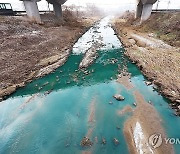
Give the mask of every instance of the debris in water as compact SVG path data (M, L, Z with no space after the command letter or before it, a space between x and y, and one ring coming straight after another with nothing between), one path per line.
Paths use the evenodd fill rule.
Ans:
M108 63L113 64L114 64L118 62L118 60L114 58L110 59L107 60L111 62Z
M43 94L46 95L50 94L53 90L52 89L47 91Z
M177 116L178 116L177 112L175 112L174 115Z
M120 127L118 126L115 127L119 130L120 130Z
M121 101L123 101L125 98L119 94L117 94L113 96L116 100Z
M113 104L114 103L110 101L109 104Z
M134 61L132 61L132 64L136 64L136 62Z
M38 90L41 90L42 88L43 87L39 87Z
M70 84L70 81L67 81L66 84Z
M113 141L115 145L118 145L119 143L118 139L114 138Z
M158 89L157 85L153 84L153 88L154 90Z
M90 74L89 73L88 70L84 71L85 76L86 75Z
M149 81L145 81L145 84L148 86L152 84L153 83Z
M102 33L98 31L96 30L95 29L94 33Z
M150 101L147 102L152 105L154 104Z
M71 145L67 143L65 146L65 147L69 147Z
M89 138L85 137L81 140L81 141L80 145L84 147L87 146L92 146L93 144L92 140L91 142Z
M116 76L119 78L122 78L122 75L120 74Z
M102 137L102 144L104 144L105 146L106 142L106 141L104 137Z
M47 82L42 85L43 86L45 86L49 84L49 82Z
M133 104L136 108L137 104L135 101Z

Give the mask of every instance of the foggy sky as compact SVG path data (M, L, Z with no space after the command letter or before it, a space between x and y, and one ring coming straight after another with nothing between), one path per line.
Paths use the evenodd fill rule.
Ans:
M68 0L65 4L65 5L69 5L73 4L81 6L86 6L87 3L94 3L98 6L106 10L114 10L116 9L120 11L130 10L134 10L136 6L136 0ZM158 8L161 9L167 9L167 7L170 9L180 9L180 0L170 0L169 8L168 5L169 0L160 0L159 6ZM13 8L13 10L24 10L24 7L22 2L18 0L0 0L0 2L5 3L11 3ZM38 2L38 6L39 10L46 10L48 9L47 4L48 3L44 0L40 1L42 2ZM154 4L153 8L156 8L156 6L158 5ZM52 6L51 7L52 9Z

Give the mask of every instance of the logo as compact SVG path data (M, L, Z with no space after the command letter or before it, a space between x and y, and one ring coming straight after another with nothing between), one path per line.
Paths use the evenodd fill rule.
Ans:
M163 141L162 136L161 134L154 134L150 136L149 139L149 143L153 149L160 147Z
M156 133L150 136L148 141L150 146L154 149L155 149L161 146L163 144L161 143L173 145L174 144L180 144L180 138L176 138L170 137L172 138L165 138L167 137L162 138L162 135L160 133Z

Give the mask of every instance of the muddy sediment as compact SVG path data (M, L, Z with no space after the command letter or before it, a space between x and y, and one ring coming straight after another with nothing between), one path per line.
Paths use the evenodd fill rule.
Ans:
M79 63L79 68L82 69L82 68L86 68L92 64L93 64L93 63L96 59L98 56L96 49L97 51L97 49L93 47L92 47L88 49L85 54L80 64Z
M122 109L117 112L117 116L122 116L128 113L132 113L132 116L125 122L123 131L127 142L130 153L136 154L141 153L149 153L147 154L154 153L171 153L173 154L174 152L173 146L169 144L165 144L164 140L162 144L162 145L154 149L149 141L149 137L154 134L160 134L162 138L163 141L166 136L166 135L165 131L163 127L163 122L158 113L154 107L154 106L149 103L145 101L144 97L137 91L133 91L134 99L135 97L135 101L134 103L132 102L135 108L133 108L129 105L126 106ZM133 90L133 84L129 81L129 77L127 76L123 76L116 81L120 82L123 85L129 90Z
M96 98L93 98L93 99L90 104L89 107L89 111L88 124L90 128L88 130L86 134L85 138L89 139L90 142L91 141L92 143L92 145L88 145L91 147L93 144L94 143L90 140L91 136L92 138L92 133L93 133L95 126L95 122L94 124L95 120L95 108ZM92 149L84 149L82 152L82 154L86 154L87 153L91 154L92 153Z
M7 96L13 93L16 89L20 87L24 87L26 83L50 73L60 66L61 66L65 63L71 52L72 47L77 40L82 36L97 19L85 20L78 20L74 26L70 23L68 27L68 23L64 24L57 25L51 21L51 25L46 26L48 22L43 25L39 25L25 20L14 18L16 17L2 17L0 20L0 33L2 33L0 41L1 42L0 61L0 68L1 72L0 79L0 101L4 99L6 95Z
M117 82L121 84L127 88L129 90L133 89L134 86L133 85L129 80L130 77L128 76L118 76Z
M124 131L125 137L127 141L130 153L134 153L134 154L143 152L144 153L169 153L173 154L174 152L173 146L169 144L165 144L164 140L163 142L159 147L155 148L152 147L151 143L149 143L149 137L154 134L161 134L162 139L166 138L166 134L162 126L162 120L153 106L145 101L142 95L137 91L135 91L134 94L137 105L137 106L133 112L133 116L126 121L124 127Z
M123 115L129 112L129 113L133 112L133 108L129 105L128 105L126 106L122 109L123 110L118 111L118 115Z

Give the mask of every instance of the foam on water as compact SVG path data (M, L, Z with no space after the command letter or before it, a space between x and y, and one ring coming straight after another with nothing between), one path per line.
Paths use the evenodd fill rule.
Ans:
M85 53L95 42L101 44L102 42L102 46L100 46L100 50L106 49L106 50L114 48L119 48L123 45L121 43L115 35L114 31L109 23L111 17L106 17L99 22L94 25L96 26L91 27L78 41L74 46L73 49L73 53L76 54Z

